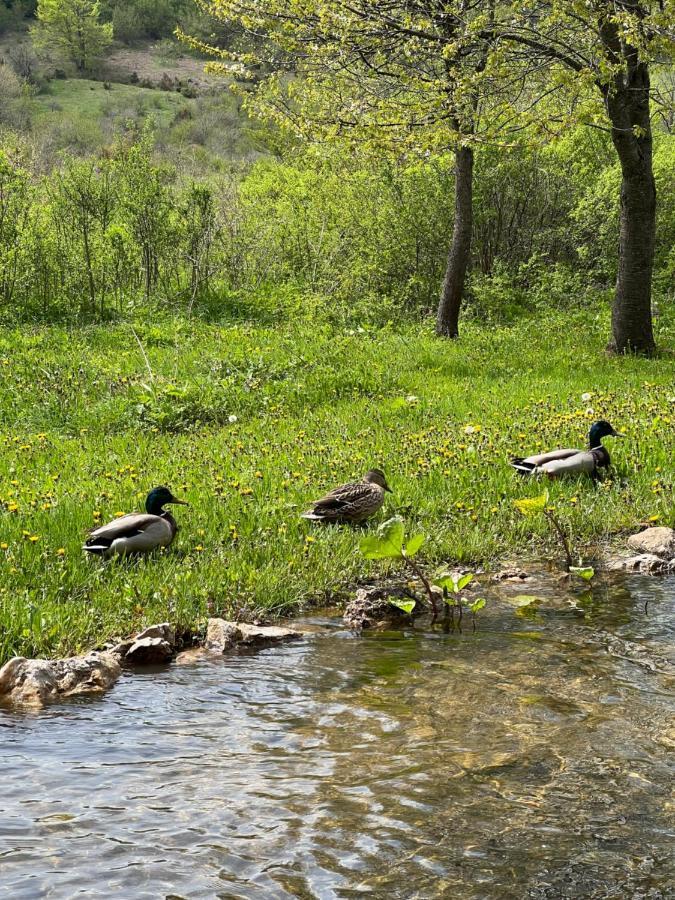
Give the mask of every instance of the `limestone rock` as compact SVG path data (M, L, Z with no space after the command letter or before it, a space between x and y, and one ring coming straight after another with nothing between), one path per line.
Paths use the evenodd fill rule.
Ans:
M234 647L242 638L240 630L236 624L219 618L212 618L208 620L206 639L204 645L206 649L222 653Z
M619 557L609 560L606 567L608 571L620 571L647 574L659 574L673 570L675 566L664 559L651 553L645 553L630 557Z
M496 582L501 582L506 581L518 583L526 582L531 580L531 576L524 570L517 567L509 567L493 575L493 580Z
M667 527L654 527L645 530L628 538L628 546L633 550L645 554L652 554L669 560L675 558L675 530Z
M223 653L238 645L253 646L269 644L297 638L302 635L297 630L279 626L258 626L245 623L237 623L217 618L213 618L208 620L205 648L212 651Z
M242 636L241 640L244 645L262 645L270 643L276 643L301 637L301 634L297 630L280 626L257 626L244 623L238 623L237 627Z
M125 663L133 665L145 665L160 664L168 661L173 655L173 646L167 641L160 637L142 637L135 640L124 656Z
M78 694L101 692L112 686L122 672L119 660L112 652L93 652L83 657L75 657L51 661L43 659L29 659L18 657L10 660L0 671L0 698L23 705L42 706L47 702Z
M136 635L135 641L142 640L148 638L159 638L165 641L174 647L176 643L176 637L175 628L168 623L161 623L149 627L140 633Z

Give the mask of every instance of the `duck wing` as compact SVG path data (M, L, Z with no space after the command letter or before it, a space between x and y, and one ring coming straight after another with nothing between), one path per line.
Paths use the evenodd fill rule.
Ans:
M109 549L115 541L124 541L127 550L148 550L171 543L173 536L173 529L170 522L161 516L139 513L131 513L114 520L107 524L92 530L83 548L91 552L98 552Z
M355 482L338 487L313 503L313 508L303 514L303 518L328 520L359 517L363 515L367 516L376 511L382 505L384 494L373 485L366 482Z
M567 449L559 449L540 454L531 455L523 459L522 462L530 463L536 466L541 466L547 463L559 460L564 460L583 452L582 450L569 448Z
M552 477L567 475L590 474L594 473L598 465L598 459L594 451L578 451L575 454L561 458L551 459L537 466L537 471L542 472Z

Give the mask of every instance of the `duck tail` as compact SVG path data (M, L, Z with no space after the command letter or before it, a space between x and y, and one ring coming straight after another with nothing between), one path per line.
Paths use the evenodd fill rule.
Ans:
M511 467L521 475L525 476L534 474L536 467L533 463L527 462L524 458L516 457L512 457L510 462Z
M103 555L110 551L110 545L84 544L82 547L82 551L83 550L94 555Z
M301 518L306 519L312 521L323 521L323 516L319 515L312 510L309 510L301 514Z

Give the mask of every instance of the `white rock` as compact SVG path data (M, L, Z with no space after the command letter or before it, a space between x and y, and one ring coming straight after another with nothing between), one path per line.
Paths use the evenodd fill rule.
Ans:
M634 572L646 574L658 574L666 572L672 569L673 565L666 560L654 554L644 553L631 557L619 557L609 560L606 567L610 571L621 571Z
M645 530L628 538L628 546L633 550L643 553L652 554L669 559L675 558L675 530L668 527L653 527Z
M135 640L126 653L124 659L127 664L136 665L144 665L159 664L167 661L173 656L173 645L160 637L144 637Z
M83 657L74 657L51 661L43 659L28 659L20 657L9 660L0 671L0 697L22 705L42 706L49 701L78 694L104 691L114 684L121 672L119 660L112 652L93 652Z
M222 653L240 644L248 646L279 642L300 637L301 633L293 629L277 626L257 626L244 623L237 623L217 618L213 618L208 621L205 645L206 649Z

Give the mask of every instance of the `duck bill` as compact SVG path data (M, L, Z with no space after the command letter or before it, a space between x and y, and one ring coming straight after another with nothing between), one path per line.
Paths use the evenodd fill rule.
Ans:
M612 436L620 438L623 438L627 436L623 433L618 432L616 431L612 431Z
M393 492L391 488L388 487L390 486L385 485L384 487L384 491L388 493L392 493L393 495Z
M171 503L177 505L189 506L189 502L173 497L171 501L168 501Z

